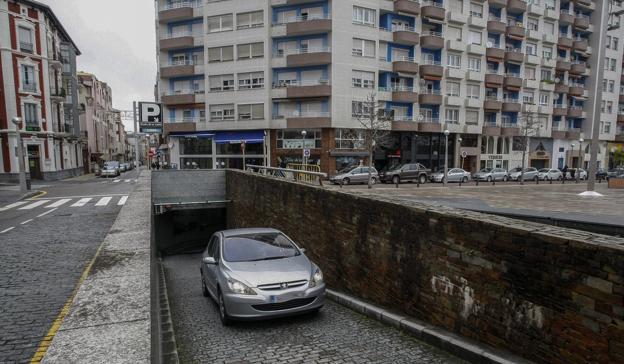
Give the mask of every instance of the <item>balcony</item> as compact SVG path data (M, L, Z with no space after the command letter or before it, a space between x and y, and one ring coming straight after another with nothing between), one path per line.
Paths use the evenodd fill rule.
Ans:
M507 0L507 12L510 13L522 13L526 12L527 8L527 4L525 1L521 0Z
M489 111L493 111L497 112L501 110L502 108L502 101L496 97L494 96L487 96L483 104L483 106L484 110Z
M493 87L497 88L502 86L504 81L504 77L502 75L491 73L487 73L486 71L485 78L485 83L486 87Z
M331 64L332 59L331 48L329 47L315 47L311 48L292 49L285 51L281 51L274 55L275 58L286 57L286 67L296 67L317 66Z
M168 50L184 48L190 48L194 46L194 34L190 32L180 32L178 33L168 34L161 37L160 42L160 50Z
M440 90L423 90L418 96L418 100L420 104L427 105L441 105L443 101L443 98L440 92Z
M553 107L553 116L566 116L567 114L567 106L562 104L554 104Z
M488 32L496 34L502 34L506 32L507 26L501 19L495 16L491 15L490 14L488 20L487 24L487 28Z
M520 135L520 128L518 124L516 123L503 123L502 126L501 131L501 135L504 136L516 136Z
M619 96L619 103L624 103L624 94L620 93Z
M583 84L571 82L569 84L569 89L568 93L570 96L579 97L583 96L584 90L585 90L585 86Z
M580 118L582 117L583 109L582 107L578 106L569 106L567 110L567 117L572 118Z
M392 60L393 72L397 73L397 72L413 74L417 74L419 69L418 63L414 62L414 59L410 57L395 57L397 58Z
M521 23L514 23L516 24L508 25L506 28L506 35L511 38L514 39L521 40L525 38L526 31L524 27L523 28Z
M406 0L395 0L394 3L394 11L400 13L404 13L413 15L417 15L420 14L420 4L418 1Z
M419 131L421 132L436 133L441 133L442 131L442 125L439 120L439 118L429 117L428 117L419 122Z
M573 74L580 75L584 74L587 70L586 63L581 61L573 61L569 72Z
M66 92L64 88L56 88L54 87L50 89L50 96L52 101L55 102L62 102L65 100L66 96Z
M421 9L421 17L428 18L441 21L445 20L445 10L443 5L435 2L427 1L422 4Z
M564 33L560 33L558 40L558 46L562 48L568 49L572 48L573 44L573 39L568 36L568 35Z
M620 143L624 142L624 130L619 130L618 132L617 130L614 140L616 142L620 142Z
M396 131L400 131L413 132L418 131L418 123L410 119L412 118L407 117L403 118L399 117L395 117L391 122L391 130Z
M576 0L575 3L576 6L588 8L593 10L595 7L593 0Z
M521 105L518 98L507 98L503 100L501 111L506 112L520 112L521 110Z
M571 62L568 60L564 58L558 58L556 63L556 67L555 67L557 71L569 71L571 68Z
M555 125L552 126L552 130L551 137L554 139L566 139L566 133L567 129L563 126Z
M420 37L420 44L421 48L430 49L436 50L444 48L444 39L442 33L438 32L431 31L423 32L423 33Z
M287 124L287 128L303 129L304 128L325 128L331 126L331 118L329 112L311 111L305 111L299 112L295 111L291 113L284 116L280 116L277 118L286 118Z
M197 103L197 96L202 95L205 91L195 90L178 90L167 93L161 96L161 100L163 104L168 105L181 105L192 104Z
M413 103L418 103L418 94L413 87L407 86L400 86L396 85L398 86L393 86L389 88L380 88L380 92L392 92L392 102Z
M581 130L577 128L569 128L566 132L566 139L573 140L577 140L579 139L581 134Z
M325 33L331 32L332 26L332 21L330 15L321 15L316 17L301 17L301 16L293 18L286 22L286 36L295 36Z
M482 129L482 134L486 135L487 136L500 136L501 134L501 127L495 122L485 122Z
M498 46L491 46L493 47L488 47L486 50L486 55L487 59L499 62L503 60L505 56L505 51Z
M503 86L508 89L517 90L521 88L523 83L523 80L520 74L514 73L506 73L504 79Z
M434 79L438 80L442 78L444 71L439 61L432 61L428 60L430 61L425 61L425 64L420 65L419 70L421 77L428 79Z
M588 47L588 40L586 39L576 39L578 40L574 40L573 43L572 48L576 51L583 52L587 51Z
M509 48L505 50L505 56L504 58L506 62L518 63L522 63L524 60L524 54L521 49Z
M574 22L574 27L577 28L582 29L584 30L589 28L590 23L590 19L588 16L580 14L575 17Z
M393 38L393 42L395 43L407 45L415 45L419 44L420 39L419 35L414 28L408 27L399 27L393 26L392 30Z
M567 94L569 91L569 86L561 82L555 84L554 92L556 93L563 94Z
M194 9L202 6L202 1L183 1L164 5L164 6L159 9L159 13L158 18L160 23L166 23L189 19L194 18Z
M624 123L624 113L618 113L617 116L617 122L620 123Z
M304 80L300 81L291 82L287 85L283 85L286 87L286 97L295 99L308 98L315 98L330 97L332 89L327 80ZM277 85L273 87L276 88L280 87L282 85Z
M566 9L562 9L560 12L559 20L559 24L562 25L569 25L573 24L576 18L574 13Z
M177 61L171 62L165 66L161 66L160 75L163 78L171 78L178 77L193 76L195 73L195 68L193 60L184 60L182 61Z

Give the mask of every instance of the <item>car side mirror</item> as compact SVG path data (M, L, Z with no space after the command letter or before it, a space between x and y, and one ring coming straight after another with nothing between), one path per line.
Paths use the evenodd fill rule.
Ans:
M205 257L202 259L204 263L209 265L213 265L217 264L216 260L212 257Z
M301 248L299 249L301 253L305 253L306 249L305 248Z

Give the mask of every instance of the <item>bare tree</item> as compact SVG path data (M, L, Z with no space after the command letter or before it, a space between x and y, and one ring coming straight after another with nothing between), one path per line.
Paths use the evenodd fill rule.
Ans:
M538 131L542 126L540 120L530 113L525 113L522 118L520 125L520 145L522 149L522 162L520 178L520 183L524 185L524 173L526 166L526 158L527 150L530 146L530 138L536 135Z
M381 107L374 91L367 95L366 101L359 102L353 106L352 113L360 124L363 134L363 147L368 153L368 188L372 188L373 181L372 174L372 170L374 158L374 149L391 144L392 139L390 133L391 129L392 115ZM358 135L358 141L362 140Z

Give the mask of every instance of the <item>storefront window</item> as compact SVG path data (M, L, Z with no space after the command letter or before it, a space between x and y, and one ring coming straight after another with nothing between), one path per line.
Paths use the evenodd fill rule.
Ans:
M358 129L336 129L335 141L336 145L336 149L362 149L364 146L364 130Z
M216 145L216 154L221 155L242 155L243 153L242 147L240 143L220 143ZM252 155L263 155L263 143L245 143L245 154Z
M358 157L336 157L336 170L339 171L351 166L359 165L361 159Z
M212 169L212 158L181 158L180 160L181 164L180 169Z
M461 146L464 147L477 147L478 145L478 135L474 134L464 134L460 136L462 137Z
M300 130L291 129L289 130L277 130L277 149L302 149L304 137L302 135ZM305 149L314 149L321 148L321 129L313 129L311 130L306 130L305 143Z
M212 139L208 138L180 138L180 155L212 155Z

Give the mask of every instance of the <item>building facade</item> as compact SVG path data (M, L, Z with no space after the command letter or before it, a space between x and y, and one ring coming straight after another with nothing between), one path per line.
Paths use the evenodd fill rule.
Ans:
M171 161L183 168L241 167L244 162L276 164L302 161L303 148L310 150L309 163L318 163L323 171L331 173L366 159L366 152L357 148L361 143L361 125L356 116L372 94L391 119L391 141L377 148L374 159L379 168L413 160L435 169L443 167L445 155L444 130L449 130L449 164L473 171L485 167L515 168L522 164L523 134L532 135L525 162L537 168L584 165L590 156L584 152L592 135L591 86L597 82L604 82L601 115L599 165L608 164L607 143L616 139L619 94L622 71L622 29L615 27L608 31L604 81L596 76L598 34L593 25L600 15L593 0L548 0L528 3L522 0L440 0L420 2L409 0L256 0L190 1L157 0L158 70L157 96L165 106L164 119ZM621 10L621 3L612 2L612 11ZM619 23L619 17L613 16L610 23Z
M12 0L0 2L0 161L0 180L14 182L18 180L19 166L17 154L17 134L22 136L26 170L32 179L56 180L82 174L83 161L81 157L82 141L75 102L76 98L76 57L80 52L50 8L36 1ZM16 116L23 120L17 127L10 121Z

